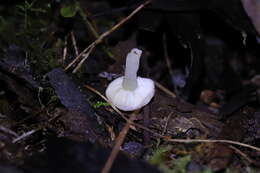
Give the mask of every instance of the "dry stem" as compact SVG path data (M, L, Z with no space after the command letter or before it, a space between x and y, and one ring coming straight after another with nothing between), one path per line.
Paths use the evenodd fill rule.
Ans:
M120 150L120 148L129 130L130 126L135 119L138 114L140 110L135 110L130 116L129 120L124 127L120 132L116 140L116 142L111 152L109 157L106 162L106 163L101 172L102 173L108 173L110 170L116 157Z
M167 94L173 98L176 98L176 94L171 91L159 83L155 81L155 86Z
M74 73L80 68L83 63L84 62L95 47L97 45L103 41L103 39L113 32L121 26L130 19L138 12L148 4L152 1L150 0L148 0L146 1L135 9L134 11L125 18L120 21L120 22L115 25L109 30L105 32L101 35L92 43L79 54L65 69L65 71L66 71L78 62L85 53L87 53L87 57L86 55L77 66L73 72Z
M80 55L79 54L78 50L75 36L73 31L69 34L71 34L71 38L73 45L76 56Z
M130 123L133 125L149 132L155 136L169 142L180 143L224 143L236 145L255 150L259 152L260 152L260 148L247 144L235 141L228 140L224 140L204 139L173 139L155 132L154 131L139 124L138 124L131 122ZM92 91L97 94L106 101L111 104L111 106L118 114L122 116L122 118L128 122L129 122L129 121L124 114L120 111L112 104L108 100L108 99L99 92L93 88L89 86L85 85L86 88Z

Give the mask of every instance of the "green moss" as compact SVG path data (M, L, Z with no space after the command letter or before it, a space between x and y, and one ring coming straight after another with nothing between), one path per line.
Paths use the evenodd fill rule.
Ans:
M173 146L168 145L166 146L161 146L155 150L149 160L149 163L159 168L162 172L167 173L186 173L187 171L187 167L191 160L191 155L182 156L175 160L172 159L168 156L171 154L170 152ZM203 170L195 173L211 173L213 172L209 169L207 169Z
M33 70L36 75L45 73L49 71L56 66L60 65L59 60L62 56L61 55L61 49L63 44L59 42L61 42L58 38L54 38L50 30L50 26L53 21L53 15L51 12L51 4L49 3L34 0L33 2L26 1L11 8L5 9L1 11L4 16L0 16L0 45L2 48L7 47L12 44L14 44L24 50L26 57L31 65Z

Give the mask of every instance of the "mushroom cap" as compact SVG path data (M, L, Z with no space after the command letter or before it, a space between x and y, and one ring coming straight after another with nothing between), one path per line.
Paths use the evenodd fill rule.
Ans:
M126 111L132 111L140 108L148 104L154 95L155 90L154 83L151 79L145 78L137 77L137 87L134 91L124 89L122 84L123 82L124 77L119 77L113 81L109 84L106 90L106 96L115 106L121 110Z

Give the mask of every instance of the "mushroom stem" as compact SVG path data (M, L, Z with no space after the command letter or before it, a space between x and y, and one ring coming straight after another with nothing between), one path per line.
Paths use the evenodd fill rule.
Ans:
M137 72L139 68L139 63L142 52L142 51L136 48L133 48L130 53L128 53L126 60L125 75L123 80L123 84L122 84L124 89L133 91L134 90L137 88Z

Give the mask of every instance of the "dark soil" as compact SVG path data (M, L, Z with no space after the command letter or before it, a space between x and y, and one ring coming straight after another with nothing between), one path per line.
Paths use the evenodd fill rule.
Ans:
M260 5L256 0L252 0L252 4L237 0L223 1L225 0L196 1L154 0L97 45L76 73L72 73L76 65L64 70L84 49L101 35L127 16L143 2L138 0L124 1L92 0L84 1L60 0L46 1L13 1L0 4L0 173L63 173L100 172L106 161L117 136L125 124L125 120L108 105L100 96L83 86L90 86L104 95L107 85L114 79L124 74L125 57L133 47L143 50L138 75L150 78L167 88L171 93L157 87L155 95L151 102L140 111L135 123L151 130L149 132L133 124L130 129L112 168L111 172L169 172L173 173L196 172L232 172L251 173L260 171L260 152L246 147L224 143L173 143L166 139L223 139L245 143L260 148L260 76L260 39L257 12ZM123 112L127 117L132 112ZM164 139L160 138L156 134L164 135Z

